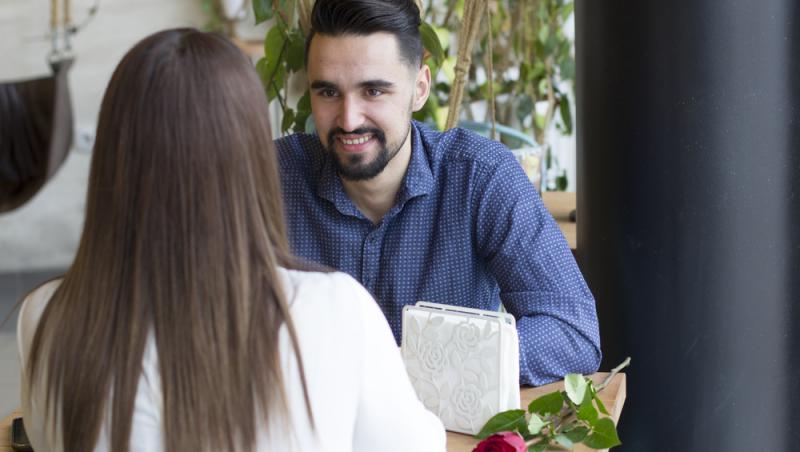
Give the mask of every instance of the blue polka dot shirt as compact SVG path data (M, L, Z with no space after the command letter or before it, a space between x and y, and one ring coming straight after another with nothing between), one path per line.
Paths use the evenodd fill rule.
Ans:
M364 216L347 196L330 158L316 135L296 134L276 140L283 186L290 243L294 254L348 273L362 283L375 297L400 343L402 307L422 300L496 311L501 303L516 319L520 343L520 384L540 385L562 378L567 372L591 373L597 370L601 356L595 304L562 234L512 153L501 144L460 128L440 133L414 121L412 125L412 156L395 204L377 225Z

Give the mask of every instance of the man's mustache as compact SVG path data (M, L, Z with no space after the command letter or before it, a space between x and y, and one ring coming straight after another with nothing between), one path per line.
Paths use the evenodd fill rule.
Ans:
M345 135L352 134L357 135L372 134L379 142L384 143L385 139L385 135L381 129L375 128L360 128L350 131L346 131L339 127L335 127L329 131L328 138L328 142L332 144L335 138L340 135Z

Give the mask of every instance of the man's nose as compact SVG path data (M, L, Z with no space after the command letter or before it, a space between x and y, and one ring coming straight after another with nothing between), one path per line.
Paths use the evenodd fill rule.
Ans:
M347 96L342 100L338 120L338 126L346 131L352 131L361 127L364 123L364 115L362 106L359 100L351 96Z

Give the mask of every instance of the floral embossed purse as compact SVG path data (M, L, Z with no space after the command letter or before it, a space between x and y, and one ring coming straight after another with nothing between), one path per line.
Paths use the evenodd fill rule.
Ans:
M519 346L514 317L510 314L425 302L403 308L401 352L411 381L419 398L426 407L440 418L447 430L476 435L490 417L502 411L520 408L519 375Z

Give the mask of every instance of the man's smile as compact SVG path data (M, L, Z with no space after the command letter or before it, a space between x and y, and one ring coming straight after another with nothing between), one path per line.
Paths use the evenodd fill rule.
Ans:
M371 133L367 134L358 135L354 134L336 135L336 140L341 144L344 151L349 152L360 152L366 149L367 145L375 136Z

